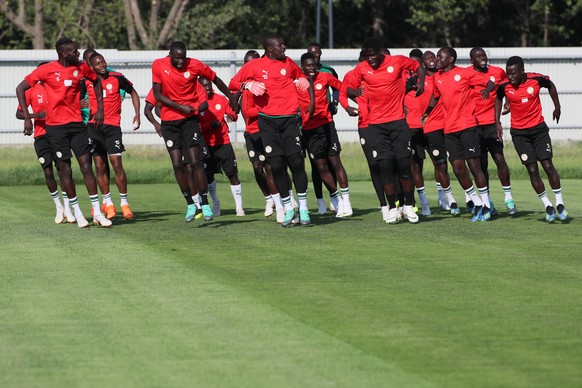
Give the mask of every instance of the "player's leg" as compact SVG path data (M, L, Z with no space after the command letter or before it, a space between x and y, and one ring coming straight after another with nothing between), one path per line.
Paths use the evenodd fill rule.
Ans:
M548 178L550 185L555 196L555 203L557 212L557 216L559 220L564 220L568 219L568 213L565 207L563 199L561 184L559 175L553 164L552 159L550 158L540 162Z
M220 167L229 180L231 191L235 204L236 216L245 216L245 212L243 206L242 186L238 176L237 159L231 144L225 144L218 147L214 155Z
M45 182L56 208L55 223L60 224L65 220L65 209L60 199L57 183L54 175L52 151L50 144L46 136L40 136L34 139L34 146L37 157L43 171Z
M116 154L114 155L109 155L110 162L115 174L115 180L118 190L120 197L120 204L123 216L127 220L133 219L134 215L129 205L128 201L127 178L126 173L123 166L122 158L122 154Z

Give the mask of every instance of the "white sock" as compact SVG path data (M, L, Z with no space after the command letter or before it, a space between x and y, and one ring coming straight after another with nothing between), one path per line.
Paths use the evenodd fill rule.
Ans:
M469 188L465 190L465 194L468 198L467 203L469 200L473 201L474 205L477 206L483 206L483 203L481 199L477 194L475 189L473 185Z
M350 198L349 187L345 187L347 188L340 188L340 191L342 199L344 202L349 204L350 202Z
M275 194L271 194L271 197L275 204L276 208L280 209L285 207L284 206L282 200L282 199L279 193Z
M128 193L119 193L120 197L120 204L121 206L128 205L127 194Z
M557 188L559 189L552 189L553 193L554 191L555 197L556 207L561 204L562 205L564 204L562 195L562 191L561 188Z
M231 185L231 190L235 203L236 210L237 209L241 209L243 208L242 203L242 191L241 184L237 184L239 185Z
M542 202L545 208L552 205L547 195L547 192L545 191L541 192L543 193L538 194L538 196Z
M54 191L56 192L51 192L50 194L53 199L54 202L57 209L61 208L63 207L61 203L58 190Z
M479 193L484 206L490 209L491 208L488 186L482 188L478 188Z
M70 208L70 201L66 193L67 192L62 191L63 203L64 206L66 210L69 210Z
M307 210L307 193L298 193L298 197L299 207L300 210Z
M199 193L196 193L196 194L192 196L194 203L198 209L201 209L201 198Z
M423 186L424 187L417 188L417 193L418 193L421 204L428 204L428 200L426 194L425 187Z

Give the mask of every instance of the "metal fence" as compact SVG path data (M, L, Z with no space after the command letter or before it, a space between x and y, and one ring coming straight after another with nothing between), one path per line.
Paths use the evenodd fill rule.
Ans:
M541 95L546 121L552 130L552 137L557 140L582 140L582 126L578 112L582 107L582 79L579 75L582 68L582 48L496 48L486 49L491 63L504 68L506 59L516 54L524 58L527 70L549 75L558 88L562 109L562 117L559 124L551 121L552 103L547 93ZM15 112L18 105L15 95L15 88L22 79L36 67L39 62L56 59L55 50L0 50L0 132L0 144L32 144L32 139L22 135L23 123L15 118ZM123 51L106 49L101 51L111 68L121 72L134 83L136 89L142 98L142 108L144 104L144 99L151 87L151 64L153 60L167 55L167 51ZM188 56L196 58L206 63L216 71L219 77L227 83L240 67L246 50L208 50L204 51L189 51ZM149 121L142 117L142 126L136 133L132 129L131 119L133 115L130 101L125 101L123 110L127 113L122 115L122 126L125 144L162 144ZM356 65L359 49L335 49L323 51L322 62L334 67L341 79L345 73ZM348 116L341 108L334 120L342 142L357 141L357 119ZM231 138L233 142L243 142L244 123L241 118L237 123L231 124ZM459 66L469 66L469 48L457 48ZM305 50L287 50L287 55L297 61ZM408 55L410 49L392 49L392 54ZM508 117L503 117L504 127L509 127ZM431 48L436 54L437 49Z

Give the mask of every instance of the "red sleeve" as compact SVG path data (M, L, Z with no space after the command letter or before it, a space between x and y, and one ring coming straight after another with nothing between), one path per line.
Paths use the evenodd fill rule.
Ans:
M85 62L81 63L80 68L81 69L84 76L86 78L90 80L94 83L98 80L98 76L97 75Z
M331 74L330 75L330 77L328 77L328 85L335 90L340 91L342 86L342 85L341 81L340 81ZM328 74L330 74L329 73L325 73Z
M153 89L150 89L150 90L145 100L148 103L155 106L157 102L154 96Z
M243 94L241 104L241 109L244 117L248 118L257 117L259 113L259 109L254 100L254 96L248 91L243 91Z
M35 85L40 81L43 81L46 76L46 75L43 71L43 66L41 66L32 71L30 74L25 77L25 80L31 87Z
M158 59L154 61L152 65L152 82L155 83L161 84L160 71L160 60Z
M253 62L251 61L243 65L231 80L228 86L230 90L236 91L240 90L241 85L246 81L249 81L251 78L250 64Z

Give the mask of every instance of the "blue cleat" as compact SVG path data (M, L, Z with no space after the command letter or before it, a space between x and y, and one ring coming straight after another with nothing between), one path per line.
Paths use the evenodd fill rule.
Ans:
M474 208L474 212L471 222L475 222L480 220L482 214L483 206L475 206Z
M285 215L283 220L281 224L284 227L290 226L295 217L295 213L294 209L290 209L285 211Z
M555 220L556 216L556 212L553 206L547 206L546 209L546 221L549 223L553 222Z
M485 207L483 207L482 211L481 209L479 220L482 221L489 221L493 215L492 213L492 209L489 209Z
M475 212L475 206L473 201L471 200L469 200L466 204L466 209L471 213L469 214L474 214Z
M211 207L209 207L211 206L207 204L201 206L202 210L203 217L205 221L212 221L214 217L214 215Z
M461 212L459 208L458 207L457 203L454 202L450 204L450 213L454 216L458 216L460 213Z
M498 212L494 205L493 201L490 201L490 214L491 212L490 216L497 216L498 214Z
M517 208L516 208L514 200L511 198L507 200L505 200L505 204L507 209L507 213L510 215L515 215L517 212Z
M189 204L187 208L187 211L185 216L185 220L186 222L190 222L194 220L197 208L196 208L195 204Z
M562 204L561 204L557 206L557 216L560 221L564 221L564 220L568 219L568 213L564 205Z
M310 224L310 218L309 213L307 209L303 209L299 211L300 224L303 226L306 226Z

